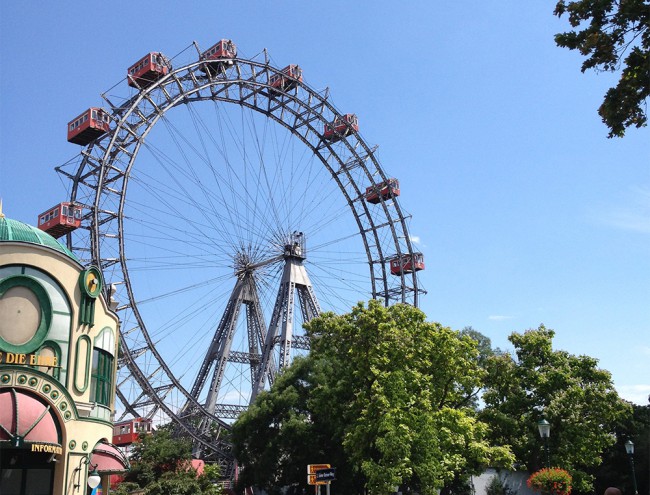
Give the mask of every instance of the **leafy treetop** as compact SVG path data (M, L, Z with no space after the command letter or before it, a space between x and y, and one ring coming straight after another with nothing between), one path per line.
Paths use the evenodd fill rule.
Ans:
M426 495L434 493L455 481L460 474L480 473L485 466L511 466L512 456L507 448L495 447L487 443L488 426L476 418L472 403L484 373L478 364L477 341L436 323L426 322L424 314L416 308L400 304L386 308L374 300L367 305L360 304L344 315L326 313L305 325L313 341L309 358L295 361L280 377L269 392L262 393L233 426L234 452L243 467L242 476L262 487L292 486L298 488L305 483L305 464L324 462L337 466L337 489L344 493L389 494L398 486Z
M188 439L175 437L171 425L165 425L150 434L143 434L134 446L131 459L131 471L126 474L123 480L112 492L118 495L126 495L134 490L144 490L144 495L219 495L223 492L215 483L219 480L220 472L218 466L206 465L203 474L199 475L192 467L191 444Z
M573 50L577 49L585 58L582 67L582 72L591 69L603 71L616 72L623 68L617 85L608 90L598 111L603 121L609 128L608 137L622 137L628 127L633 126L639 128L647 125L647 100L650 95L650 0L578 0L574 1L560 0L556 5L554 13L559 17L567 14L572 31L556 34L555 39L558 46Z
M614 434L617 425L631 414L631 407L621 399L614 388L610 373L597 367L597 360L587 356L576 356L560 350L553 350L552 341L555 333L542 325L537 329L528 331L522 334L514 333L508 338L515 348L515 357L508 354L496 355L489 360L486 387L483 396L485 405L480 417L492 427L492 441L502 445L511 445L519 464L529 469L539 468L544 463L543 447L537 428L538 421L543 417L551 423L549 443L551 463L571 471L575 490L586 494L592 491L594 477L590 472L601 464L603 452L615 442Z

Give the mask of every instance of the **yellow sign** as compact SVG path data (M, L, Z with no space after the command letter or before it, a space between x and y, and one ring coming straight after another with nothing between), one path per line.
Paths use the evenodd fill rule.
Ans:
M33 443L31 446L31 452L42 452L55 454L60 455L62 454L62 447L60 446L48 444L44 444Z
M328 469L332 466L329 464L309 464L307 467L307 474L314 475L316 474L316 471L323 469Z
M328 484L328 481L317 481L316 478L316 474L309 474L307 478L307 483L310 485L324 485Z
M56 356L42 356L34 354L27 354L4 352L0 352L0 364L19 364L33 366L58 367L58 361Z

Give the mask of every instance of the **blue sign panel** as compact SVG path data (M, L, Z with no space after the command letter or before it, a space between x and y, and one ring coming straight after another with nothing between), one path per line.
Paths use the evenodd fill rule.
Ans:
M316 480L319 481L332 481L336 479L336 468L330 468L326 469L316 470Z

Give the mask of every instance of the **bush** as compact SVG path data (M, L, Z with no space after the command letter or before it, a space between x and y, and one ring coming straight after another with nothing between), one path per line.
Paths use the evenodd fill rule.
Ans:
M486 487L486 491L487 495L507 495L505 486L499 476L493 476L490 480Z
M532 474L527 481L528 487L535 491L545 494L556 495L570 495L572 487L572 476L566 471L559 468L544 468Z
M486 495L515 495L517 494L516 490L513 490L500 476L496 475L491 478L486 487Z

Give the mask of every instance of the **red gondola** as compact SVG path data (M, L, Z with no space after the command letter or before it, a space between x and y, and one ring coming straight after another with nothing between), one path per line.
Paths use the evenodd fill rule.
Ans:
M119 446L127 446L138 441L139 435L152 433L152 422L150 419L142 418L136 418L129 420L120 422L114 424L112 444Z
M76 206L68 202L64 202L59 204L47 211L39 215L38 224L38 228L48 233L54 237L58 238L78 228L81 224L82 210L81 206Z
M303 81L302 70L298 65L292 64L282 69L281 73L272 74L269 79L269 83L272 88L276 90L288 91L294 88Z
M150 86L170 72L171 65L164 55L158 52L151 52L144 57L128 69L127 80L129 86L136 87L144 89Z
M390 270L392 275L400 275L419 271L425 269L424 259L422 253L414 253L410 255L407 254L400 257L395 258L390 261Z
M366 201L373 204L378 204L383 198L384 202L392 197L396 197L400 195L399 182L396 178L392 178L379 184L372 186L366 187L365 197Z
M323 135L324 139L334 142L339 140L348 135L353 131L357 133L359 129L357 116L354 114L347 114L337 117L332 123L326 124L325 123Z
M237 49L235 44L231 40L223 39L201 54L200 60L207 61L201 69L204 72L219 72L224 66L233 64L232 59L237 56Z
M91 107L68 124L67 141L75 144L86 145L104 134L110 130L110 117L107 112L100 108Z

